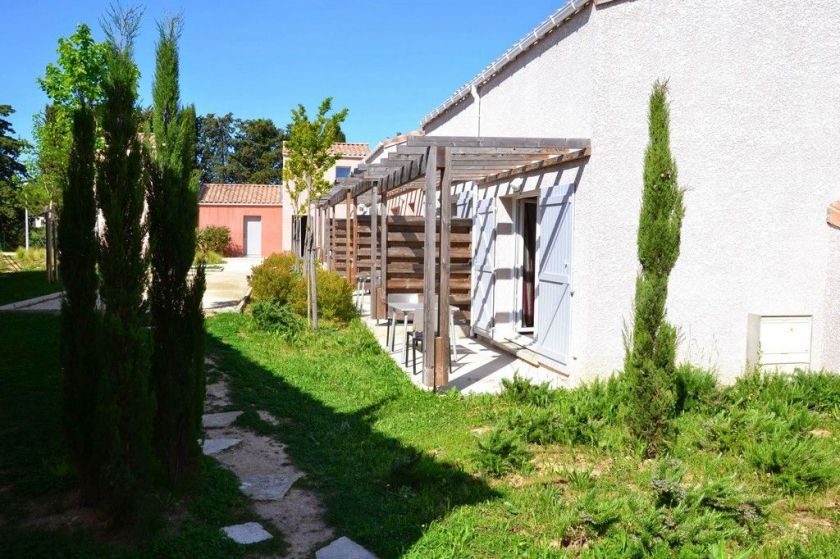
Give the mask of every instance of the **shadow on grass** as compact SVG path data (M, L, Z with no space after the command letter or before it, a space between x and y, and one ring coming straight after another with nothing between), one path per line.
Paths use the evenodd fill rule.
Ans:
M272 371L231 345L252 344L247 352L260 351L259 359L277 352L270 344L262 345L264 335L260 334L252 341L243 341L239 320L222 318L210 330L209 351L228 378L233 406L244 411L237 422L261 434L274 437L286 444L288 456L308 476L298 483L308 483L320 494L327 509L327 522L337 530L337 537L346 535L373 551L381 558L398 557L419 540L429 524L442 519L459 506L474 504L499 496L484 481L468 474L458 465L441 460L417 447L383 433L380 423L388 423L393 434L411 406L434 406L446 397L421 392L387 368L394 365L385 354L361 353L376 351L375 345L346 334L345 348L315 349L308 355L286 345L288 355L270 363ZM266 410L281 420L278 426L260 420L256 410ZM367 365L382 368L377 372L363 369ZM373 363L379 358L388 360L386 364ZM296 368L288 380L283 375Z
M0 306L61 291L63 287L59 281L51 283L47 282L46 272L42 270L30 271L4 272L0 273Z

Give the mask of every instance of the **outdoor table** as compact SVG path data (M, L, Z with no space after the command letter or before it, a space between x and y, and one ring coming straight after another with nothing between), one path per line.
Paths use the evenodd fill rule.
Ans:
M390 337L390 348L392 352L395 350L396 328L396 314L403 313L404 338L407 333L408 315L410 314L415 315L423 313L424 307L424 303L408 302L388 302L387 306L389 314L388 320L389 328L386 338L386 346L389 345L388 337ZM453 319L454 313L459 310L457 306L450 305L450 334L452 338L452 347L457 361L457 342ZM407 352L407 347L403 349Z

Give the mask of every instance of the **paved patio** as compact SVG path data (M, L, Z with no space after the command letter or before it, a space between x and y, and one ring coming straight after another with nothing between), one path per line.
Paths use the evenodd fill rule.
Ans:
M208 269L206 273L206 289L203 299L203 308L208 313L237 311L241 300L249 294L249 288L247 279L251 272L251 268L262 263L263 257L238 257L234 258L226 258L225 263L221 265L222 269Z
M564 376L547 368L535 366L518 358L511 353L482 340L468 336L468 325L456 325L457 335L457 360L453 357L449 384L443 390L453 387L466 394L497 393L502 392L502 379L511 379L516 375L529 379L535 384L547 382L553 387L561 387L566 385ZM411 353L409 353L408 367L405 363L403 324L399 322L397 326L396 341L393 352L386 343L387 322L383 320L377 322L370 318L368 296L361 311L363 318L381 345L408 376L416 386L427 389L422 382L422 360L419 350L417 354L417 374L412 373Z

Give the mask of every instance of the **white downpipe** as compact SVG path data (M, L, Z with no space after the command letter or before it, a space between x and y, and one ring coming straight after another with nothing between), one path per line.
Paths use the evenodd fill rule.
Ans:
M476 84L472 83L470 86L470 92L476 104L477 108L477 122L476 133L477 137L481 137L481 100Z

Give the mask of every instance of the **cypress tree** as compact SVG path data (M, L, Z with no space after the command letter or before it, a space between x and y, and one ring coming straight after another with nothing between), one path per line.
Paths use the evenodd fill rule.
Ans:
M154 146L148 160L149 243L152 267L150 302L153 331L152 380L157 402L155 425L155 445L167 480L174 484L185 481L195 472L200 458L199 439L205 387L203 316L201 302L204 289L204 268L200 264L193 280L188 281L188 274L194 259L198 218L197 202L198 174L194 169L196 154L196 117L193 107L182 109L179 103L179 63L177 45L181 22L180 18L173 18L159 26L155 80L153 88L154 114L153 118Z
M669 420L674 414L676 374L675 358L677 337L676 328L665 321L669 275L679 255L681 225L684 212L683 193L677 182L677 168L670 151L669 128L669 108L667 98L667 82L655 82L650 98L649 111L649 143L645 154L643 194L638 233L638 255L640 267L636 282L635 303L635 317L632 335L632 343L624 362L631 389L631 426L636 435L645 442L648 456L655 455L661 448Z
M107 74L103 84L104 98L101 108L101 125L105 147L97 168L97 198L105 224L99 255L99 266L101 277L100 294L104 306L102 343L103 379L99 402L102 433L100 439L104 464L102 480L104 496L118 522L135 513L153 472L154 458L151 441L154 412L154 401L149 385L149 338L143 315L143 295L146 285L147 261L143 251L144 228L142 222L144 199L141 146L138 136L139 111L136 102L138 71L132 59L133 43L139 22L139 12L112 13L113 25L108 31L106 60Z
M98 359L99 320L96 308L98 281L96 273L97 241L95 234L96 209L94 192L96 127L93 111L84 103L74 112L72 122L72 142L67 175L62 193L63 199L58 227L59 268L64 285L65 296L62 302L60 351L64 393L63 410L65 433L71 457L77 471L84 495L94 497L100 459L96 451L97 418L95 414L100 375Z

